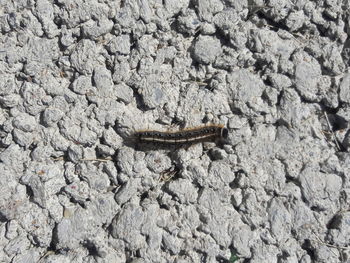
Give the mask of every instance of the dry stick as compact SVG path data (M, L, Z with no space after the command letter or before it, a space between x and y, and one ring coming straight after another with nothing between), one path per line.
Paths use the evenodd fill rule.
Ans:
M184 80L184 82L191 83L196 83L200 86L207 86L209 83L204 82L195 80Z
M326 121L328 125L329 129L333 136L333 138L338 149L340 151L341 149L338 143L335 133L334 133L328 118L328 116L326 112L324 112L324 113L326 120Z
M82 158L84 159L80 159L80 161L94 161L107 162L112 160L112 158L107 158L103 159L99 158Z
M114 160L111 158L107 158L103 159L99 158L83 158L79 160L82 161L95 161L106 162ZM62 155L61 157L53 158L51 158L55 161L65 160L64 159L64 158Z
M51 160L58 161L64 160L64 157L62 156L58 156L60 157L50 157L53 159Z
M51 250L47 251L42 257L41 256L38 262L39 263L43 261L47 256L55 254L55 251Z
M350 249L350 247L346 247L340 246L332 245L321 240L321 238L313 231L311 232L315 235L318 242L328 247L339 249L345 250Z
M338 251L341 250L346 250L350 249L349 247L345 247L332 245L323 241L314 231L314 230L311 229L311 232L315 235L316 239L315 241L320 243L321 244L326 245L324 246L328 247L332 254L335 254L333 255L338 256L332 249L329 248L334 248L338 250ZM340 252L340 256L343 262L343 256L342 252Z
M350 249L350 247L346 247L333 245L326 242L322 240L319 236L315 231L314 229L310 227L311 233L317 238L313 240L328 247L331 252L332 253L336 256L337 256L335 252L329 248L335 248L339 251L341 250L343 250L341 251ZM340 251L340 255L342 259L343 257L343 255ZM316 219L319 224L321 224L321 222L317 219Z

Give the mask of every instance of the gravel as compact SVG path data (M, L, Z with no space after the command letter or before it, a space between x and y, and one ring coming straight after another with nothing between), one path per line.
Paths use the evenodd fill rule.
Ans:
M130 262L229 262L277 263L302 262L333 263L350 261L350 94L349 3L336 1L268 1L188 1L152 1L148 0L126 1L39 0L35 1L2 1L0 15L0 262ZM186 146L139 145L131 136L134 131L148 129L166 131L199 126L213 123L225 125L229 131L227 140Z

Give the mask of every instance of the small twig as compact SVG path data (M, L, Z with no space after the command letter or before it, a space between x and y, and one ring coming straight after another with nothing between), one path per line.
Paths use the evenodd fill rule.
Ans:
M52 157L52 160L57 161L59 161L64 160L64 156L60 156L58 157L54 157L56 158Z
M79 160L82 161L97 161L104 162L110 161L114 160L110 157L108 158L83 158ZM63 156L59 156L61 157L51 158L55 161L65 160L64 159L64 157Z
M324 112L324 115L326 119L326 121L328 125L329 129L333 136L333 138L338 150L340 151L341 149L340 145L339 145L335 134L329 121L329 120L328 116L326 112Z
M315 235L316 239L315 241L320 243L321 244L322 244L329 248L334 248L338 250L340 254L340 256L343 263L343 255L341 251L339 251L340 250L346 250L350 249L349 247L345 247L332 245L323 241L314 231L315 230L311 229L311 232ZM331 252L332 253L337 257L338 255L331 249L329 249Z
M207 86L208 84L208 83L200 81L192 80L185 80L185 82L190 83L195 83L199 85L197 86Z
M108 157L110 158L103 158L105 159L99 158L83 158L79 160L81 161L94 161L107 162L112 160L112 158Z
M55 251L51 250L47 251L43 256L41 256L38 262L42 262L47 256L55 254Z
M333 245L330 244L325 242L312 230L312 232L315 236L317 240L316 241L328 247L339 249L345 250L350 249L349 247L345 247Z

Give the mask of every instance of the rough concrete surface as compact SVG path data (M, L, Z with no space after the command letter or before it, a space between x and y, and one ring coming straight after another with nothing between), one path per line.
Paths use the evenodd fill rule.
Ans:
M231 0L103 0L22 0L16 1L0 0L0 263L117 262L139 263L147 262L298 263L323 263L350 262L350 0L289 1ZM130 139L134 130L151 129L165 131L211 124L224 124L230 132L226 141L169 146L153 144L142 145Z

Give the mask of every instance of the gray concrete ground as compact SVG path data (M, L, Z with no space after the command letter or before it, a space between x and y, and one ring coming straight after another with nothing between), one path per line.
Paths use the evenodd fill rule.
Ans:
M175 262L233 262L273 263L350 262L350 74L348 70L350 54L350 0L291 1L165 0L84 1L80 0L1 0L0 9L0 262L39 262L43 263L86 262ZM230 131L225 143L201 143L188 147L162 147L129 142L132 132L139 129L172 130L194 127L211 123L224 124Z

